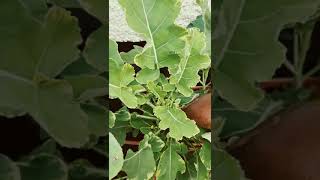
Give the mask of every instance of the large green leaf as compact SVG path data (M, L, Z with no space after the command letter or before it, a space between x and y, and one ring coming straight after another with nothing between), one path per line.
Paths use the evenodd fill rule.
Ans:
M16 166L15 162L11 161L9 158L4 155L0 154L0 179L3 180L21 180L20 171L18 167Z
M143 180L148 180L153 177L153 175L156 169L156 166L153 154L153 152L149 143L145 141L142 141L139 146L139 150L136 152L134 152L130 149L128 150L123 167L123 169L126 173L128 175L128 179Z
M172 142L169 142L167 149L163 152L160 158L160 160L158 164L156 175L157 176L157 180L175 180L177 175L177 173L184 173L186 169L184 160L183 160L181 156L177 153L179 148L178 145Z
M62 145L70 147L79 147L87 141L88 137L88 117L81 109L79 104L75 103L73 99L72 87L67 82L59 80L45 80L38 84L34 84L32 81L0 71L0 81L4 84L0 88L0 95L1 97L0 106L5 106L22 109L31 114L33 117L40 125L43 128ZM61 113L63 112L69 112L67 113ZM71 132L70 129L74 129Z
M245 180L245 176L238 161L226 152L222 150L214 148L213 149L212 156L214 156L212 166L213 164L213 170L212 175L213 179L218 180L222 179L235 180Z
M316 11L320 1L316 0L278 0L258 2L259 1L233 0L219 0L213 4L214 8L217 12L215 13L217 22L214 27L213 38L213 54L215 55L213 81L220 95L237 107L244 110L253 109L258 102L262 99L263 93L255 87L255 82L270 79L275 71L282 63L285 58L285 49L278 40L279 34L284 25L297 22L303 22Z
M20 170L22 179L25 180L43 179L50 180L68 180L68 169L66 165L62 160L55 156L46 154L42 154L35 156L31 157L28 161L21 163L19 163Z
M154 108L154 114L161 120L159 124L160 129L164 130L169 128L169 136L175 138L176 140L180 140L184 137L190 138L194 136L200 132L200 131L195 122L187 118L186 114L180 109L175 107L158 106Z
M29 15L29 11L19 0L5 0L1 1L0 10L1 17L0 22L2 28L0 37L2 41L0 51L2 58L2 62L0 65L0 77L2 84L0 88L0 96L1 100L0 105L29 113L44 129L62 145L70 147L79 147L85 143L88 138L87 115L80 109L80 105L74 102L73 97L72 89L70 85L64 81L46 79L56 77L64 68L78 57L79 51L76 45L81 42L80 32L76 18L72 17L66 10L56 7L51 7L42 23Z
M200 80L200 76L198 74L199 70L204 69L209 67L211 62L208 55L203 54L205 47L205 38L204 34L197 29L189 29L189 33L186 37L186 46L184 52L183 50L182 58L178 66L174 68L168 69L172 75L170 78L170 84L176 84L177 90L185 96L190 96L194 91L190 88L196 85Z
M161 67L167 66L171 66L175 62L179 61L179 57L176 55L172 55L172 53L181 50L184 46L183 39L178 39L187 33L185 29L174 24L175 20L177 17L180 11L181 2L177 0L160 0L162 1L152 0L147 1L141 0L119 0L121 6L125 9L126 15L126 19L130 27L146 39L147 43L146 47L141 54L135 56L135 63L142 68L157 69Z
M124 160L123 161L123 156L122 149L120 145L111 132L110 134L109 132L109 179L110 179L116 176L122 168Z
M56 7L50 8L44 22L40 23L30 16L28 16L28 11L16 0L9 1L5 0L1 2L1 14L0 23L1 27L6 27L1 30L1 48L2 62L0 65L0 69L29 79L34 79L36 75L42 74L51 77L55 77L69 64L77 59L79 52L76 45L81 42L80 30L79 29L76 18L72 17L66 10Z

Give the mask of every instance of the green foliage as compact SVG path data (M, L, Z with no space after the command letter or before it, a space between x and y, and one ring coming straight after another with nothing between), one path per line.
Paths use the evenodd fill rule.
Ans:
M213 4L215 12L215 24L213 34L213 48L216 56L213 60L215 70L213 76L215 87L221 96L238 108L242 110L249 110L254 108L263 99L263 92L255 87L255 83L265 80L270 79L277 68L282 64L285 57L285 48L279 43L278 38L281 29L286 25L298 22L305 22L309 17L315 13L320 2L311 0L301 1L300 0L290 1L281 0L277 1L265 1L264 3L250 2L243 0L238 1L230 0L224 0ZM247 33L253 30L258 32Z
M177 0L146 1L130 0L118 0L125 11L126 19L129 26L143 37L147 43L145 47L137 47L127 53L118 53L116 43L109 39L109 98L119 98L125 107L115 113L115 124L110 130L121 146L125 144L126 137L129 133L134 136L140 133L144 138L140 142L138 150L129 149L126 154L122 171L116 178L138 179L151 179L155 177L160 180L175 180L189 168L193 175L189 178L200 177L209 177L210 170L207 166L211 159L201 159L199 153L202 145L206 140L200 136L200 131L195 122L188 118L182 108L198 96L200 92L195 92L191 89L203 80L198 74L210 68L210 54L207 50L207 36L196 27L188 29L178 26L174 23L180 11L181 2ZM209 146L201 150L201 157L210 154ZM189 150L196 149L195 158L187 155ZM120 116L124 111L131 112L127 119ZM167 70L164 74L160 73L160 69ZM132 68L136 66L140 68Z
M66 7L75 8L86 11L99 19L105 26L107 17L100 14L106 14L107 1L87 1L33 0L28 1L12 0L2 0L0 4L0 16L1 35L0 52L1 56L0 71L0 79L1 83L0 92L0 115L11 118L24 115L31 116L34 121L40 125L43 140L50 139L41 146L35 149L29 154L13 160L0 154L0 179L8 180L33 179L53 179L57 180L78 179L86 179L86 174L78 175L73 174L81 167L87 171L89 176L106 179L100 169L88 163L70 167L72 163L63 162L64 157L58 147L69 148L93 149L106 136L107 125L105 121L108 117L109 113L101 102L108 91L107 86L108 82L104 74L107 69L107 64L105 46L107 33L104 25L91 34L84 46L84 52L77 47L83 42L79 21Z
M213 172L212 177L215 179L222 179L239 180L246 179L238 161L231 156L223 149L227 144L219 142L221 137L225 139L236 135L240 135L256 127L262 122L280 110L293 103L300 102L306 97L306 94L301 92L302 83L306 76L310 75L319 70L319 66L312 69L305 76L303 73L304 62L310 45L310 40L313 29L315 18L319 16L318 12L318 8L320 4L319 0L311 0L303 1L297 0L289 1L283 0L259 2L251 1L217 0L213 5L213 11L214 15L212 45L214 53L213 66L214 66L213 79L214 85L217 93L213 103L215 118L213 121L214 126L213 133L213 142L214 146L213 151ZM265 96L261 89L257 88L257 84L263 81L271 79L277 68L284 64L291 71L296 81L297 88L293 92L288 89L283 93L275 93L268 96ZM295 39L298 43L294 42L294 62L292 65L286 58L286 48L279 42L278 38L281 30L289 27L294 27Z

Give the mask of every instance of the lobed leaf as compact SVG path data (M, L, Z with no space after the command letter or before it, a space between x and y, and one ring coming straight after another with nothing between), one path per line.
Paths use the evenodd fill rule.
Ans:
M169 129L169 136L176 139L176 140L180 140L184 137L190 138L194 136L200 132L199 128L196 126L195 122L187 118L186 114L180 109L175 107L158 106L154 108L154 114L161 120L159 124L159 128L163 130L170 128Z

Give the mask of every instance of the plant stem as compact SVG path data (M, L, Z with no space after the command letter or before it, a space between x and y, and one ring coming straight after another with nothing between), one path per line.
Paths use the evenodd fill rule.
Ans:
M150 106L154 109L155 107L152 103L148 102L146 104Z
M294 66L291 64L292 63L287 60L286 61L285 59L284 64L289 71L290 69L291 73L293 73L295 76L297 73Z
M144 115L141 115L137 114L136 116L140 118L154 120L159 120L155 117L148 116Z

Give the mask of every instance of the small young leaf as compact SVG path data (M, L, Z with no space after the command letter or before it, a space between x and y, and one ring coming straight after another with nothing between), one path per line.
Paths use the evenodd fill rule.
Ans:
M169 70L172 75L170 78L170 83L176 85L178 91L185 96L191 96L192 92L191 87L195 86L199 81L201 77L197 74L201 70L209 67L211 62L210 57L202 53L205 47L205 38L204 34L200 32L196 29L189 29L189 33L186 38L186 46L183 52L181 61L177 67L171 68Z
M109 133L109 175L110 179L114 177L119 173L122 168L124 162L123 157L122 149L120 145L115 138L112 133Z
M180 109L179 109L175 107L157 106L154 110L154 114L161 120L159 124L159 127L163 130L169 128L169 136L174 138L177 140L181 140L183 136L189 138L193 137L194 136L200 132L199 128L196 126L195 122L187 118L186 114Z
M128 84L134 80L134 76L135 72L133 67L129 64L119 65L117 63L114 59L110 59L109 66L109 92L110 96L116 97L120 99L127 107L132 108L138 107L137 106L137 99L133 92L131 88L127 86Z

